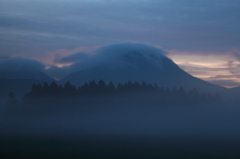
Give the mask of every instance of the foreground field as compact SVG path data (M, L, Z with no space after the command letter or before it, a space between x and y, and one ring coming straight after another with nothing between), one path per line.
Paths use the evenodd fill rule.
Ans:
M67 105L63 103L50 106L48 104L37 106L38 105L30 106L35 109L23 106L13 111L6 110L1 113L0 120L1 129L0 134L0 157L4 158L105 158L144 158L148 159L153 158L213 158L227 158L236 159L240 157L240 127L238 121L240 121L240 108L232 106L199 106L167 105L143 104L134 105L123 103L100 104L96 104L98 100L96 98L92 103L85 101L83 106L75 105Z

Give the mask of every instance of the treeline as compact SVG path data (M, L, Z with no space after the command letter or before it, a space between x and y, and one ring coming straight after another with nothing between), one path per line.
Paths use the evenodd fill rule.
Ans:
M60 83L59 85L54 82L53 82L49 85L46 81L43 85L34 83L30 92L25 94L25 97L68 97L92 95L99 95L112 94L121 92L136 91L149 91L158 90L158 86L157 85L147 84L143 81L141 85L137 82L132 83L130 80L128 83L122 84L120 82L116 88L112 82L108 84L106 84L103 80L99 80L97 83L93 80L77 88L69 82L65 83L63 87Z
M25 94L24 99L37 98L45 97L49 98L56 97L58 98L71 97L83 98L87 96L92 96L107 95L110 99L113 94L117 96L120 94L128 94L129 97L136 95L142 94L141 98L146 98L154 100L163 103L198 103L221 102L221 97L217 94L213 95L210 93L199 93L196 88L187 91L182 88L175 88L171 89L162 87L160 89L157 85L147 84L143 81L140 85L138 82L132 82L130 81L124 84L119 83L116 88L111 81L108 85L102 80L98 81L97 83L93 80L77 88L69 82L65 83L63 87L60 83L59 85L54 82L50 83L52 84L44 83L43 85L34 83L30 92ZM148 94L148 97L144 96Z

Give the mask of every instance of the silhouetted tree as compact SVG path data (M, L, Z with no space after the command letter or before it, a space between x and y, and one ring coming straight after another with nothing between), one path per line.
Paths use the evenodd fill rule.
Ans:
M148 89L147 88L147 84L143 81L141 85L141 88L144 90Z
M88 95L89 93L89 87L88 83L85 83L83 86L78 89L78 92L82 95Z
M43 85L43 93L46 95L48 93L48 89L49 87L47 82L46 81Z
M37 91L37 87L36 83L34 83L32 84L31 95L36 95Z
M107 87L107 86L103 80L99 80L98 84L99 92L104 93L106 93Z
M126 90L134 90L134 86L132 82L131 83L130 79L126 85Z
M36 96L38 96L42 95L42 87L40 83L38 85L37 83L36 90Z
M67 84L64 85L64 92L66 96L69 96L76 95L77 90L76 90L75 86L73 86L69 81L65 83Z
M117 87L117 91L123 91L123 86L120 82Z
M88 85L89 86L88 88L89 90L88 89L89 93L94 94L98 92L98 86L93 79L92 81L90 81Z
M62 96L64 95L63 92L64 94L64 89L62 85L60 84L58 87L58 94Z
M129 96L133 95L133 97L137 97L140 99L152 99L158 103L168 104L198 104L211 103L221 101L221 97L217 93L214 97L211 93L203 93L199 94L196 88L191 89L190 91L186 92L182 87L178 89L175 87L170 90L167 86L166 88L162 87L159 89L157 85L147 84L143 81L141 85L136 81L133 83L130 81L124 84L119 83L116 89L114 85L111 81L107 86L103 80L99 80L97 84L94 80L91 81L81 86L76 90L75 86L68 82L65 83L64 87L57 84L53 81L49 86L46 81L43 85L39 84L33 83L31 92L27 93L24 98L39 97L73 97L77 95L86 96L105 94L113 94L117 95L119 93L132 92L127 94ZM9 101L14 98L14 94L9 94ZM142 90L150 94L140 93L135 93L138 92L142 92Z
M57 96L59 93L58 89L58 85L53 81L50 85L48 91L49 95L52 96Z
M109 93L110 91L111 93L115 91L115 87L113 83L114 82L110 82L108 86Z
M140 84L136 81L135 80L133 87L133 89L137 91L141 89L141 88Z
M148 91L149 90L153 90L153 87L151 83L150 82L147 86Z
M8 112L9 111L15 111L18 105L18 101L15 97L15 96L13 92L10 92L8 96L8 99L6 104Z

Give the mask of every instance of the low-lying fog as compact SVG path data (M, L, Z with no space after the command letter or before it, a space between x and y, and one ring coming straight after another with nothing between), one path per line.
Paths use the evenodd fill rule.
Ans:
M55 108L59 111L45 111L27 112L23 111L17 112L2 111L0 119L1 130L0 131L2 135L33 136L50 137L79 138L89 135L100 136L139 136L152 137L156 136L181 137L204 137L234 139L240 139L240 127L239 123L240 119L240 108L231 106L170 106L138 105L125 105L120 103L112 106L102 105L98 104L78 107L69 105L63 107Z

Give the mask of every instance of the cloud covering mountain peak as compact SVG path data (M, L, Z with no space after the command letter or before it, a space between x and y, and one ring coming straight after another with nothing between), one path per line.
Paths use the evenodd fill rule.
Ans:
M148 45L139 43L132 43L129 42L125 43L116 44L105 46L95 51L98 54L107 55L108 57L115 56L119 56L123 54L125 54L132 51L136 51L141 53L144 54L150 54L148 53L159 55L163 55L167 53L167 52L161 49L157 48L153 46Z
M117 68L122 67L128 66L135 67L144 67L145 63L150 63L158 67L162 67L161 64L162 64L161 60L167 52L161 49L149 45L137 43L131 43L127 43L113 44L112 45L104 46L90 53L78 53L63 57L58 61L63 63L67 61L73 64L70 66L61 68L53 67L47 70L51 74L55 77L60 79L69 74L74 72L88 69L100 66L105 67Z

